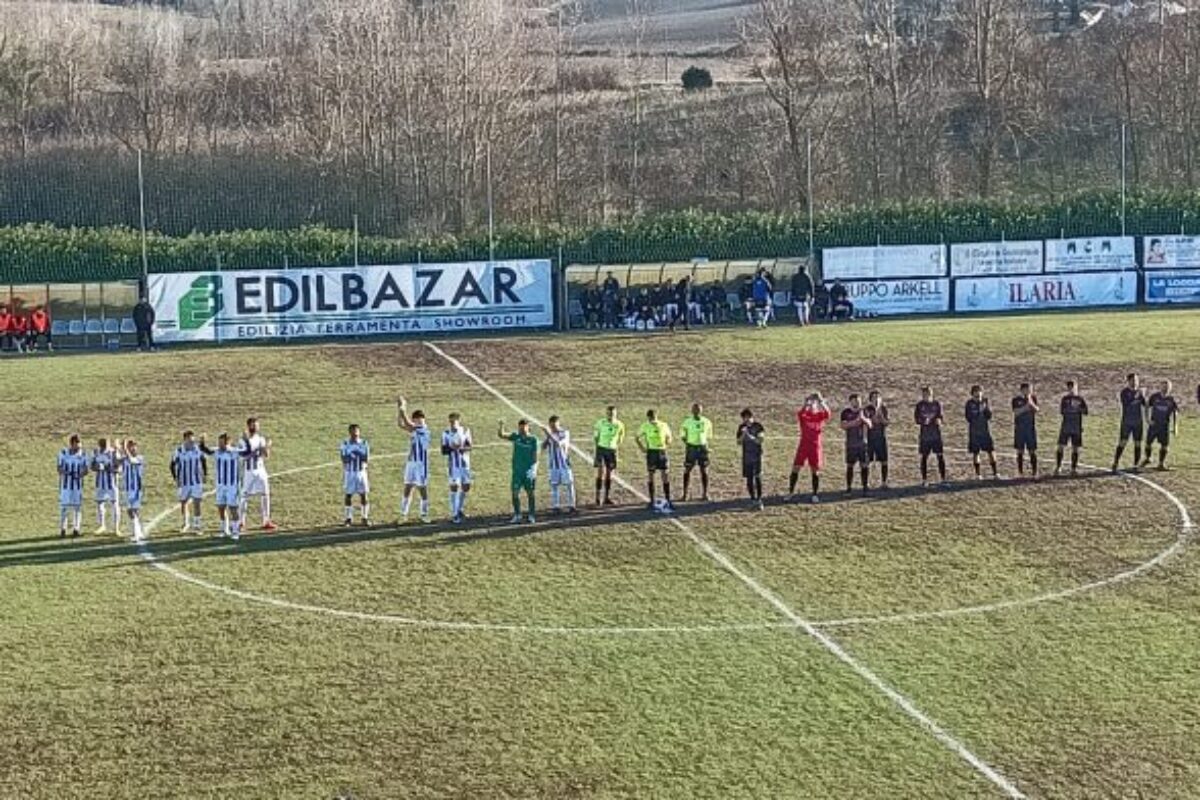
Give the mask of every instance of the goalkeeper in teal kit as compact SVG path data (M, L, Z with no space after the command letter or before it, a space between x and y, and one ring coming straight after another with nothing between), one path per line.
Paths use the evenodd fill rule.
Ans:
M511 487L513 512L512 523L518 523L522 521L520 495L523 490L527 498L527 511L526 520L531 523L535 522L535 496L538 456L540 445L539 439L531 435L529 422L523 419L518 422L516 433L506 433L504 422L500 421L498 432L500 438L509 441L513 444Z

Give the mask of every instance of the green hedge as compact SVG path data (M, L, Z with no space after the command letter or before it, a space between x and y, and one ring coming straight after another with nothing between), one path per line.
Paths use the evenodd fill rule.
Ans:
M496 258L559 257L568 263L614 263L769 257L803 255L808 249L808 224L805 215L750 212L726 215L692 211L633 219L597 228L545 226L503 227L496 232ZM951 203L919 203L888 207L842 208L821 213L815 220L816 248L855 245L974 241L1114 234L1120 231L1120 201L1115 194L1084 195L1058 204L1028 205L971 202ZM141 237L129 228L62 228L46 225L0 227L0 283L74 282L130 279L141 275ZM153 233L147 239L148 264L151 272L354 264L354 243L351 231L306 227L292 230L245 230L174 237ZM439 262L488 258L487 232L406 239L363 237L359 243L359 263ZM1134 235L1200 231L1200 192L1132 196L1127 205L1127 233Z

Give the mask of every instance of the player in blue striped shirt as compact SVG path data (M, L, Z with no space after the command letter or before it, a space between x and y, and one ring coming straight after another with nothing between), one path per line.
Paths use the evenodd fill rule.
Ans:
M133 542L141 542L144 538L140 517L144 487L144 459L139 455L137 441L130 439L121 444L119 452L119 459L121 466L121 486L125 501L125 507L130 518L133 530Z
M65 538L68 523L73 511L72 537L79 537L82 521L82 495L84 478L88 471L88 458L82 449L80 435L72 434L69 439L67 448L60 451L57 460L57 468L59 483L60 527L59 538Z
M369 443L362 438L360 425L352 424L348 428L349 438L341 444L340 455L343 466L344 510L344 525L349 526L353 524L353 497L357 494L360 500L361 514L361 522L363 526L369 526L370 507L368 494L369 490L369 482L367 473L369 457Z
M551 514L560 514L564 505L568 514L577 514L575 489L573 472L570 461L571 439L569 430L560 426L560 419L556 414L548 418L548 427L542 428L546 436L541 447L547 451L551 500Z
M431 439L431 432L427 424L424 412L418 409L409 415L407 409L407 401L403 396L397 398L399 427L410 434L410 445L405 468L401 504L401 523L406 522L410 511L413 492L419 493L420 498L420 519L426 523L430 522L428 491L429 463Z
M203 450L197 444L193 431L188 430L183 433L183 440L180 446L176 448L170 463L170 471L176 484L182 522L181 533L195 532L201 535L203 531L201 502L207 475L207 462Z
M449 426L442 434L441 450L447 458L450 506L453 522L462 523L466 517L465 513L466 501L473 482L470 460L473 443L471 432L463 423L461 415L455 411L448 416Z
M223 432L218 437L218 446L216 450L206 451L214 459L216 506L221 529L220 535L237 541L240 537L241 522L239 513L241 484L243 479L241 473L242 455L238 448L232 444L228 433Z
M120 510L118 484L119 478L119 457L106 438L100 438L97 443L97 447L92 453L89 460L89 467L94 476L95 501L97 505L97 517L98 527L96 532L99 536L107 533L106 518L108 508L111 504L115 534L120 536Z

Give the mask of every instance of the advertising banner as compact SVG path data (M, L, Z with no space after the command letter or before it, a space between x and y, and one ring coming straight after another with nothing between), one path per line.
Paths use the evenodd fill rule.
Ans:
M951 275L957 277L1010 274L1037 274L1042 272L1044 251L1043 241L1029 241L951 244L950 255Z
M954 294L956 312L961 313L1068 308L1133 305L1136 300L1136 274L1120 272L1059 275L964 278L955 280Z
M1143 265L1146 270L1169 269L1200 269L1200 236L1177 236L1148 236L1143 238Z
M941 245L898 245L894 246L829 248L822 251L822 277L827 283L836 280L935 277L946 276L945 248Z
M879 316L930 313L945 313L949 311L950 291L950 279L900 279L873 281L857 281L844 283L856 311Z
M1092 238L1057 239L1047 240L1045 244L1045 272L1075 272L1129 270L1136 268L1133 237L1096 237Z
M1162 272L1148 273L1145 277L1145 300L1147 304L1200 304L1200 272Z
M182 273L150 275L148 292L156 314L155 337L161 342L201 342L296 338L346 337L543 327L553 325L551 264L547 260L492 262Z

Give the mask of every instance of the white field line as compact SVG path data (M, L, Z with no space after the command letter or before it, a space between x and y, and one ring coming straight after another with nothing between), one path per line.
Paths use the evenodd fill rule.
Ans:
M972 752L966 745L921 710L909 699L880 678L868 667L849 654L838 642L802 617L773 592L744 572L725 555L678 518L668 517L669 521L686 536L699 550L773 608L783 617L818 643L870 685L889 699L911 719L917 723L938 741L1010 798L1026 797L1015 784ZM426 346L516 413L536 422L534 417L522 409L459 361L434 344L426 342ZM617 478L620 485L631 493L647 502L649 498L623 479ZM573 445L572 449L585 459L588 455Z

